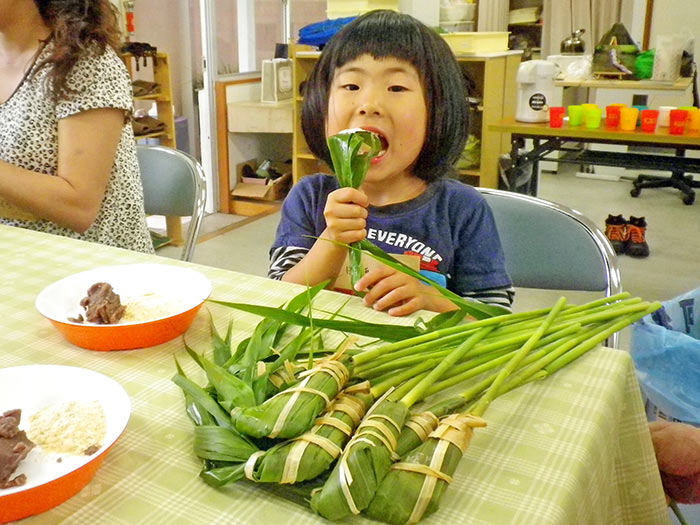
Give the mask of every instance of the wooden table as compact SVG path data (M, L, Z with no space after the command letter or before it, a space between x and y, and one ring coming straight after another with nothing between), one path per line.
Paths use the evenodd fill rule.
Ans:
M573 155L546 160L570 163L622 167L633 169L652 169L670 171L674 173L700 173L700 159L685 157L685 151L689 149L700 150L700 136L697 132L680 135L671 135L668 127L658 127L654 133L643 132L638 128L633 131L605 128L605 118L601 122L601 128L589 129L584 126L570 126L567 119L561 128L551 128L548 123L529 123L517 121L513 118L507 118L489 127L495 131L511 134L511 161L508 172L508 177L511 181L531 167L533 175L537 173L537 163L553 151L570 151ZM664 154L597 151L584 148L573 150L564 146L567 142L648 146L674 149L677 155L672 157ZM537 179L536 175L531 178L529 193L537 195ZM533 139L533 147L530 151L522 152L525 139Z
M151 262L194 268L209 278L213 285L212 299L279 306L304 289L300 286L248 275L0 225L0 251L3 255L3 270L0 279L0 367L40 364L70 365L91 369L117 380L128 393L133 407L129 423L92 481L81 492L57 507L22 522L29 524L215 524L328 524L307 508L246 481L216 490L197 477L202 465L192 451L193 427L185 412L182 392L172 381L176 357L188 376L204 384L202 373L185 352L181 338L154 347L128 351L97 352L81 349L67 342L33 306L38 293L50 283L74 273L105 265ZM627 352L602 348L592 351L548 379L521 387L497 399L485 414L489 427L478 430L444 497L439 511L422 522L428 524L603 524L656 525L670 523L632 360ZM261 318L211 303L200 310L185 338L196 351L211 356L209 311L220 334L232 318L234 346L251 332ZM394 318L363 306L360 299L324 291L314 300L317 308L333 312L346 303L342 314L375 322L413 324L416 318ZM359 515L346 523L375 523Z

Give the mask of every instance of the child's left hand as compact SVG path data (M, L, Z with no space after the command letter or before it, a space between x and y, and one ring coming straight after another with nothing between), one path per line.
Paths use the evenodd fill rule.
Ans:
M382 311L387 310L388 315L397 316L408 315L418 310L423 309L440 312L457 309L456 305L441 295L431 287L422 283L417 279L384 265L369 271L357 282L355 287L356 291L367 292L363 300L366 306L372 307L376 310Z

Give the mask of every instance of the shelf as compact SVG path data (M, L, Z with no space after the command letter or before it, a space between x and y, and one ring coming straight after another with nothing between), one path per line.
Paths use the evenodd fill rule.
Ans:
M469 169L459 169L458 171L459 175L461 175L474 176L479 177L481 172L479 168L471 168Z
M170 99L166 96L161 95L163 94L157 93L155 94L146 95L138 96L134 96L133 99L136 100L150 100L164 102L170 102Z
M166 131L159 131L161 132L157 132L140 135L134 135L135 139L137 140L149 138L163 138L170 139L170 137Z

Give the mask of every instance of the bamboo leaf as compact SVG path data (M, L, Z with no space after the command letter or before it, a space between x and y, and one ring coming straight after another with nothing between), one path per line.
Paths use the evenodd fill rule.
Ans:
M313 324L318 327L336 330L346 333L353 333L383 339L389 341L395 341L419 335L419 331L414 327L397 325L369 323L362 321L344 321L332 319L313 318ZM300 326L310 326L310 321L306 316L280 309L259 305L255 305L214 300L209 301L228 307L237 309L260 316L277 319Z
M348 246L354 250L362 250L367 252L371 257L396 270L411 276L431 286L453 302L468 314L477 319L481 319L510 313L507 309L500 307L466 299L445 288L399 261L366 239L354 244L359 246Z
M213 352L214 362L219 365L222 365L228 361L231 357L231 342L233 319L229 320L226 338L222 338L216 329L211 312L209 312L210 322L210 330L213 343Z
M204 482L213 487L220 487L241 480L245 478L245 463L242 463L234 465L208 469L200 472L200 476Z
M240 462L246 461L252 454L258 451L258 448L246 439L226 428L214 425L208 425L195 427L194 432L194 450L196 455L203 459L217 461Z
M210 397L205 390L195 383L184 376L177 373L172 379L181 389L191 396L194 401L196 402L214 418L219 425L226 428L233 429L230 417L218 404L215 400Z
M195 425L200 425L213 424L214 420L211 415L198 404L194 400L190 394L183 390L186 412ZM184 372L178 360L175 358L175 362L177 371L181 376L186 377Z
M191 347L185 343L185 348L188 353L204 370L210 383L215 389L217 393L219 403L225 406L229 410L234 406L246 407L256 405L256 400L253 391L246 383L225 369L210 361L203 356L198 355Z

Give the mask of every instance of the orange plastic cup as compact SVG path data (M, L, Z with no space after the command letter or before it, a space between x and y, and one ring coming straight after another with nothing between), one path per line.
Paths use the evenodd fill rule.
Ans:
M686 125L686 132L696 132L700 131L700 109L694 108L688 111Z
M621 107L623 106L616 104L606 106L606 127L611 128L618 128L620 121Z
M638 108L630 107L621 107L620 112L620 123L619 125L620 129L627 131L634 131L636 127L638 116Z
M563 124L563 120L566 108L562 107L550 107L549 110L550 123L550 127L556 128L560 128Z
M643 132L648 132L652 133L655 131L657 124L659 112L658 110L650 109L646 109L641 111L641 128Z
M671 134L682 135L685 130L685 125L688 114L688 110L675 109L670 111L669 120L669 133Z

